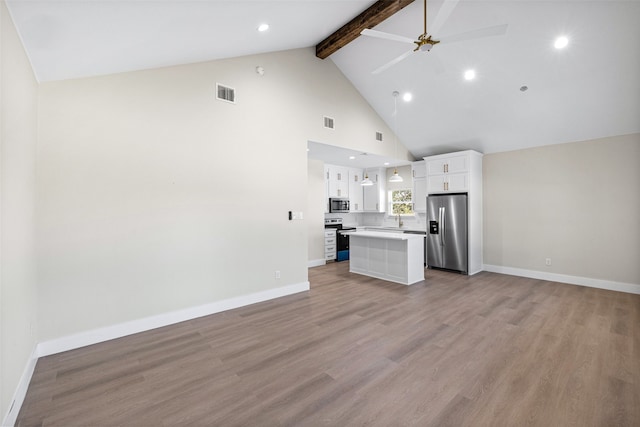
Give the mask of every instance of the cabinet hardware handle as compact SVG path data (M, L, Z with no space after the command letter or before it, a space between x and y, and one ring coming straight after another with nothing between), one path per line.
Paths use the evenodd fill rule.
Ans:
M329 172L327 172L326 175L326 179L329 180Z

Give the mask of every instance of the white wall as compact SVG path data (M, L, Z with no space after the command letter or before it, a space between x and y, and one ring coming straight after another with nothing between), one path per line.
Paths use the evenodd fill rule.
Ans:
M484 201L484 264L640 285L640 149L640 134L621 136L485 155L483 161ZM545 266L545 258L552 258L552 266Z
M28 367L36 342L35 332L37 311L35 237L35 155L37 135L37 84L4 2L0 0L0 418L5 420L22 375Z
M37 161L39 208L37 219L39 248L40 333L44 341L78 332L306 281L309 225L306 221L288 221L287 211L304 211L308 204L307 141L312 140L384 154L375 139L375 131L391 132L331 61L320 61L311 48L190 65L45 84L40 85L40 137ZM236 106L215 100L216 81L236 88ZM336 130L323 129L323 114L336 118ZM254 72L257 64L265 68L264 77ZM281 280L274 279L275 270L281 271Z
M306 213L309 227L308 232L308 259L310 265L316 265L324 261L324 216L326 201L325 192L324 162L312 159L308 159L308 184L307 191L308 201Z

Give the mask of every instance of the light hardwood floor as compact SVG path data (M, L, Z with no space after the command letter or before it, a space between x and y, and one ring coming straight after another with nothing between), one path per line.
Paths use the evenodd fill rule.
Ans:
M640 296L484 272L471 277L427 269L425 281L408 287L349 273L346 261L310 269L311 291L39 359L17 426L25 426L467 426L640 426Z

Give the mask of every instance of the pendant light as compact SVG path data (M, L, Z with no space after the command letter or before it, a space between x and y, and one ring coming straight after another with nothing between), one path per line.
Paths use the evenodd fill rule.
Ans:
M393 175L389 178L389 182L403 182L403 178L399 175L396 168L394 166L394 171Z
M394 98L394 129L394 157L397 157L397 98L399 94L399 91L394 91L392 94ZM394 171L393 175L389 178L389 182L393 182L394 183L399 182L403 182L403 178L398 174L396 166L394 167Z
M361 186L371 186L375 183L369 179L367 172L365 168L365 174L364 178L361 182Z

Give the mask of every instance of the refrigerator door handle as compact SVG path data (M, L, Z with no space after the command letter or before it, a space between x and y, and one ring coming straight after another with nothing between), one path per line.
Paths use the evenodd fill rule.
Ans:
M444 232L445 234L445 222L444 224L445 218L445 208L440 206L439 210L439 214L440 234L440 242L443 247L445 243Z

